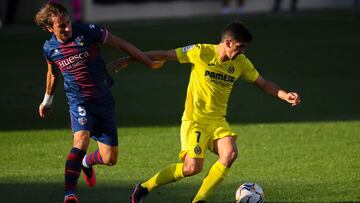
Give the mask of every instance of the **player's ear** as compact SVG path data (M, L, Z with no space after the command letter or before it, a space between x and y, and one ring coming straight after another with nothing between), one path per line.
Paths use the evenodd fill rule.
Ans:
M230 48L231 46L231 40L227 38L224 40L224 41L227 48Z
M47 31L52 32L53 32L53 28L49 26L46 26Z

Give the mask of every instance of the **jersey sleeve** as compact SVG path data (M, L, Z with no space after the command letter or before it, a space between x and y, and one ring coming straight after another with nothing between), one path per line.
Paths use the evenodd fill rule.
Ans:
M194 63L199 57L200 52L200 48L199 45L189 45L184 47L178 48L176 50L177 58L180 63Z
M49 59L44 56L44 60L45 60L47 64L52 64L52 63Z
M99 43L103 43L102 44L106 42L108 35L108 30L105 28L101 26L93 24L89 24L85 30L84 28L84 30L89 37L90 35L92 39L93 38L95 42Z
M243 71L241 77L248 82L253 82L258 78L259 74L257 70L256 70L251 62L248 58L245 58L243 65Z
M47 63L51 63L50 58L50 52L49 48L48 41L46 41L43 46L43 55L44 59Z

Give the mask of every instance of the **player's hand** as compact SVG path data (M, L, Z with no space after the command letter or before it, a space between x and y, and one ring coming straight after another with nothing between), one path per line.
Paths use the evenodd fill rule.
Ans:
M129 63L129 58L127 57L123 57L125 58L121 58L113 61L107 64L107 70L111 72L115 72L116 73L127 67Z
M300 104L301 100L299 95L297 94L299 93L294 92L290 92L286 94L288 95L287 96L286 101L292 105L290 106L298 106Z
M44 104L40 104L39 109L39 114L41 118L44 118L48 116L46 115L48 115L50 111L50 107L45 106Z
M165 61L166 60L162 60L158 61L153 61L152 60L151 69L159 69L164 65Z

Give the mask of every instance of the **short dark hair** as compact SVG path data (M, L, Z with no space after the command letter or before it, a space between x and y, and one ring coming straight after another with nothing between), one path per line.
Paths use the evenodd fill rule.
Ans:
M225 38L228 37L235 39L240 42L251 42L252 38L252 34L250 32L242 23L238 21L234 21L234 22L229 23L224 29L222 33L222 39L220 40L224 41Z
M52 17L59 16L68 15L67 9L63 6L60 4L52 2L48 2L42 6L35 16L34 20L36 24L37 25L41 27L42 29L46 30L48 26L49 27L52 27L53 25Z

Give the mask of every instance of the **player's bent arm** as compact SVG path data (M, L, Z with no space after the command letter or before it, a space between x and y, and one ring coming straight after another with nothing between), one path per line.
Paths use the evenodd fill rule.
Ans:
M295 92L287 92L279 87L277 84L271 81L265 80L260 74L257 79L256 79L254 83L258 87L266 93L270 95L285 101L289 103L293 106L298 106L296 105L300 104L300 96Z
M154 62L147 56L141 51L130 43L114 35L109 32L105 44L109 46L110 47L123 51L133 58L151 68L156 67L159 65L158 62Z
M43 101L42 102L39 107L39 113L40 117L44 118L47 115L48 111L48 110L51 106L53 101L54 93L55 90L57 85L58 77L56 70L55 72L55 67L54 67L49 63L48 62L48 67L46 81L46 89Z
M55 69L55 68L52 64L48 63L47 77L46 80L46 94L50 95L54 95L54 92L57 86L58 78L58 74Z

